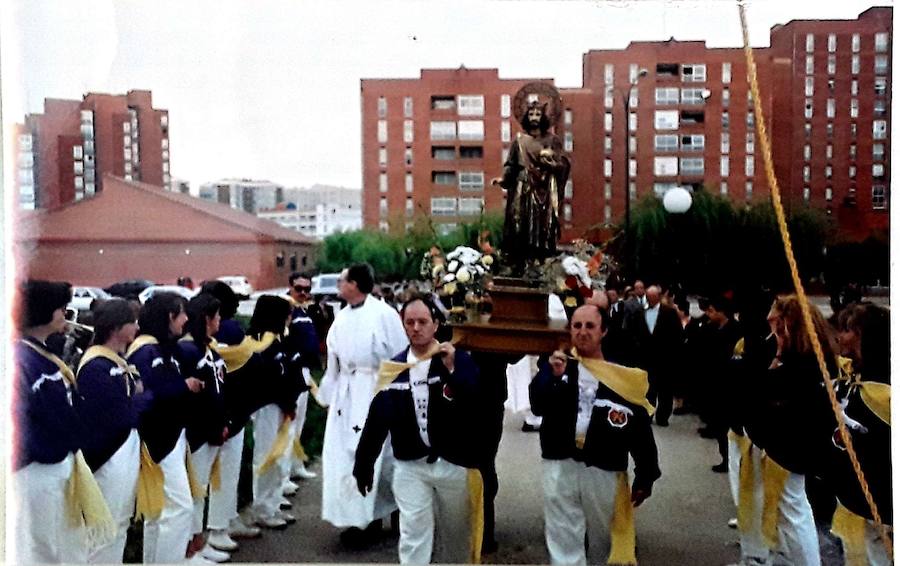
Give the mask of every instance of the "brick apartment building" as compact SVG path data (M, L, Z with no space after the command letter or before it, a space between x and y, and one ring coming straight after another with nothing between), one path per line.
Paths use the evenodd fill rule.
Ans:
M677 185L724 194L739 203L768 197L768 185L755 129L745 55L740 48L707 48L704 42L634 42L622 50L592 50L583 55L583 87L560 90L565 110L558 132L574 164L562 206L564 240L591 233L592 228L622 221L626 182L633 201L652 191L659 195ZM855 20L803 20L772 27L769 47L754 48L765 120L772 142L776 173L788 208L810 205L836 217L843 236L858 239L888 227L889 174L891 8L869 8ZM403 229L417 212L431 215L445 230L477 213L483 200L486 210L503 210L503 195L488 182L499 173L510 141L518 130L508 104L520 85L540 79L500 80L497 69L461 69L423 71L418 79L362 80L363 219L366 227Z
M133 90L124 95L89 93L81 100L44 99L44 113L27 115L23 124L16 125L17 182L20 205L22 209L53 208L91 196L102 190L104 175L112 175L153 185L170 188L169 160L168 111L153 108L151 91Z

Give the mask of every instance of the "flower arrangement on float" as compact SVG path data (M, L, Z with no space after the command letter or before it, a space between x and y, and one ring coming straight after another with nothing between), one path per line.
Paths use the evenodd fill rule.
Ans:
M574 240L565 252L532 264L526 270L526 278L539 280L546 290L559 296L567 310L573 309L590 297L595 289L601 290L605 288L607 278L613 267L609 258L602 250L584 240Z
M485 282L496 262L497 253L487 240L487 234L481 234L480 250L467 246L459 246L445 255L439 247L433 246L424 253L420 271L421 277L431 279L435 290L445 300L445 304L450 307L451 319L455 321L464 321L466 317L466 308L479 310L484 290Z

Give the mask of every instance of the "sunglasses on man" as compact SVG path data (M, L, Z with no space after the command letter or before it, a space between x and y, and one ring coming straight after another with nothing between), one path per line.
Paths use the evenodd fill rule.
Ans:
M311 290L311 286L298 285L294 285L293 287L294 291L298 292L299 293L309 293Z

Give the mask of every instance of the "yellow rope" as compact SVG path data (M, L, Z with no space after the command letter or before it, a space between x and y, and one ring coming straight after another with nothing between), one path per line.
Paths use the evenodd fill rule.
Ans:
M764 161L767 178L770 187L771 197L793 282L801 308L804 323L814 350L840 433L873 518L877 530L891 560L893 563L893 549L888 530L882 521L861 469L858 459L842 417L842 411L837 399L829 374L819 340L816 335L806 294L802 284L793 251L777 180L775 175L771 152L771 148L762 112L755 61L752 48L750 47L745 5L743 0L738 0L738 4L749 77L752 92L756 127Z

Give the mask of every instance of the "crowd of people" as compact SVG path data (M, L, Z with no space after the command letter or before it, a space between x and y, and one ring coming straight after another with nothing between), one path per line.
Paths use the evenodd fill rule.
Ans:
M508 374L510 396L529 409L525 430L539 430L546 547L552 564L637 563L635 511L665 474L659 462L653 424L665 428L674 414L697 413L704 423L700 435L716 440L722 460L711 469L729 475L744 564L820 565L819 548L806 482L817 481L837 503L833 530L842 537L848 563L890 564L888 555L850 461L796 297L761 293L700 299L701 317L692 317L686 296L658 285L609 286L573 308L551 300L549 315L568 321L570 349L529 357L464 352L453 347L440 298L411 288L376 287L371 267L362 263L345 268L338 284L343 307L328 326L312 298L309 274L292 273L288 296L260 296L246 330L234 318L238 302L227 284L211 280L189 301L168 292L155 295L142 306L117 298L95 306L92 344L70 368L58 348L71 289L65 282L27 281L20 288L17 317L13 483L16 562L122 562L127 530L133 517L143 518L143 562L153 563L226 561L240 539L296 521L284 496L298 489L291 479L310 477L300 440L310 395L327 410L322 457L322 519L342 529L341 542L354 549L372 544L388 518L398 534L400 563L473 562L496 549L493 501L499 485L494 463L500 440ZM815 333L837 394L837 411L848 431L882 522L891 525L889 315L887 309L862 302L849 305L829 323L811 306ZM238 513L238 484L242 457L251 457L252 503ZM252 421L252 455L244 455L245 432ZM311 372L325 369L318 385Z

